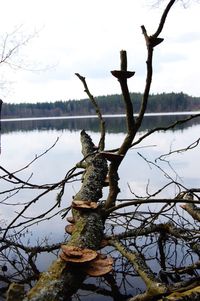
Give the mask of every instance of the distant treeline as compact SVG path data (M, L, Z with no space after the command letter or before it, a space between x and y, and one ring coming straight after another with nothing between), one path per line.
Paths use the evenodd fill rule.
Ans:
M3 103L2 110L2 118L14 118L37 117L66 116L87 115L91 115L95 114L95 110L89 99L82 99L84 100L79 100L57 101L53 102L33 103L27 103L13 104ZM162 112L195 111L200 110L200 97L193 97L188 95L181 92L182 93L170 93L154 94L149 96L149 101L148 103L147 112L153 112L157 113ZM121 114L125 113L124 104L122 100L122 96L117 94L113 95L101 96L95 97L103 114ZM138 93L131 93L131 97L135 113L138 113L140 108L142 98L142 94Z

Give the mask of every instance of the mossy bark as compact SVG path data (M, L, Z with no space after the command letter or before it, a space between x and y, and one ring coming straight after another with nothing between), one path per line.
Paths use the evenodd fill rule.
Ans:
M52 263L47 272L42 273L39 279L35 285L26 295L23 301L65 301L70 300L70 296L76 292L86 277L85 273L81 268L81 264L75 265L70 265L58 258L57 260ZM94 201L96 202L101 198L103 185L107 172L107 161L97 152L95 152L95 147L89 135L83 130L81 134L82 152L85 158L86 170L83 178L83 182L80 191L74 196L74 200ZM95 209L72 209L73 217L75 221L75 229L70 239L66 244L86 248L90 248L95 250L99 249L101 240L102 240L104 228L104 222L100 206ZM9 301L14 301L14 299L9 299Z
M111 240L110 239L109 244L113 246L125 257L131 262L135 270L140 276L145 283L147 288L147 292L139 297L142 298L137 300L151 300L152 297L158 296L167 292L167 287L157 279L156 278L154 274L143 259L141 255L136 252L127 250L124 245L120 242L116 240Z
M168 296L162 298L157 301L199 301L200 299L200 286L198 286L183 292L175 292L171 294Z

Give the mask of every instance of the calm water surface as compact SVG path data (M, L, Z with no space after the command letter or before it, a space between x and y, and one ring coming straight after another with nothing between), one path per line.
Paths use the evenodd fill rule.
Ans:
M99 125L97 118L75 118L73 119L22 120L2 122L1 153L0 159L2 166L13 172L20 169L42 153L54 144L57 138L59 139L54 148L50 150L47 154L39 159L27 169L20 173L20 177L27 181L31 175L31 182L40 184L49 183L53 183L60 180L65 176L66 172L82 159L80 140L80 130L86 129L93 139L94 143L98 143L99 135ZM191 144L199 138L200 132L200 119L198 118L183 126L179 127L172 131L164 132L160 131L155 133L143 141L136 147L130 150L119 171L121 192L118 198L129 198L133 197L129 187L139 196L145 195L147 183L149 186L149 192L154 192L169 181L165 174L155 167L149 165L139 154L149 160L153 161L161 155L168 153L171 150L175 150L184 148ZM199 146L186 152L177 153L165 158L170 161L171 169L166 161L162 162L158 161L159 165L175 179L179 181L187 187L199 187L199 172L200 168L199 151ZM106 145L106 149L118 148L125 136L126 126L124 117L118 117L116 118L106 118L107 128ZM172 123L178 118L185 118L185 116L178 116L171 115L167 116L147 116L144 121L136 139L140 137L151 128L162 126ZM80 186L80 182L74 182L67 185L66 193L63 199L63 207L68 206L71 201L72 197L78 190ZM31 196L31 192L23 191L12 198L11 203L30 200ZM0 213L7 221L17 214L8 206L2 206ZM56 193L52 193L51 198L49 195L47 200L43 200L34 207L35 214L41 210L41 206L49 206L49 202L54 202ZM166 190L159 196L172 197L176 194L176 190ZM107 191L105 188L104 197L106 197ZM6 189L7 183L3 183ZM31 214L34 214L32 207Z
M53 183L60 180L65 177L66 172L82 159L80 140L80 130L85 129L91 136L95 144L98 143L99 135L99 127L97 118L72 118L72 119L18 120L8 121L2 122L1 151L1 165L12 172L22 168L54 144L57 138L59 139L55 146L46 154L37 160L28 168L18 174L24 181L30 178L30 182L40 184L49 183ZM165 159L170 161L170 165L165 161L158 161L160 168L148 164L142 157L153 162L162 155L171 151L184 148L196 141L200 136L200 119L198 118L184 125L168 132L158 131L143 141L136 147L130 150L122 164L119 170L121 191L118 198L133 198L132 190L137 196L142 196L146 195L147 184L149 193L153 193L161 187L168 183L169 179L163 171L167 172L169 176L181 183L186 188L199 187L199 172L200 168L199 151L199 146L186 152L175 153ZM38 240L38 236L41 239L47 236L50 242L59 242L63 240L66 221L61 219L59 214L52 220L33 226L31 235L26 240L33 244ZM106 122L107 126L106 149L110 149L119 147L125 136L126 126L124 117L107 117ZM38 194L29 190L24 190L19 192L11 198L7 200L5 204L0 206L0 219L8 222L16 216L16 212L18 212L22 209L22 205L16 205L22 202L25 203ZM186 116L165 115L167 116L146 116L140 131L137 135L136 139L145 134L149 129L166 125L173 122L177 119L186 118ZM47 209L55 203L56 192L52 192L48 196L44 197L26 212L27 217L38 215L42 210ZM64 196L62 201L61 208L65 208L70 204L72 197L80 188L80 182L78 181L67 184ZM159 197L174 197L177 192L175 187L170 186L170 188L162 191ZM51 255L48 257L41 256L38 260L41 264L41 269L46 269L52 259ZM2 182L1 187L1 191L8 189L8 183ZM107 193L107 189L105 189L103 198L106 198Z

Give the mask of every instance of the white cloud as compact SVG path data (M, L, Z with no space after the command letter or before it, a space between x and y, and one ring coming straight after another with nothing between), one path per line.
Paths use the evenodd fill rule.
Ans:
M11 32L15 26L22 24L26 33L39 30L38 35L20 53L24 63L28 62L31 69L47 69L42 72L33 72L20 70L16 72L6 71L1 66L0 71L7 75L7 78L15 83L4 98L5 102L34 101L50 101L58 99L81 98L85 97L82 87L74 73L78 72L87 77L92 83L92 93L95 95L117 93L121 91L110 75L110 70L119 68L119 52L122 48L128 51L128 64L130 69L136 71L136 75L130 82L130 91L142 91L145 79L146 48L140 27L143 23L146 27L149 34L154 32L163 9L153 9L148 6L149 1L115 0L104 0L100 1L88 0L55 0L28 0L7 0L2 3L1 8L3 12L0 20L1 32ZM200 45L199 40L198 23L200 6L195 4L184 10L180 5L175 5L170 14L163 32L161 36L166 40L155 51L155 75L152 88L153 92L182 91L198 96L200 92L195 82L199 76L198 65Z

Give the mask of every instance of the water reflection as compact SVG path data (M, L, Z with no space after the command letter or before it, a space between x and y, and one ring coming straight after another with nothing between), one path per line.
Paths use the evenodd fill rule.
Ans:
M1 157L1 162L14 170L20 167L16 163L22 166L36 154L41 153L41 144L44 151L58 134L64 132L62 138L53 150L31 167L31 171L23 172L23 178L28 179L32 171L33 175L30 181L43 183L55 181L63 177L70 168L81 159L79 133L83 128L92 132L92 138L97 139L99 127L97 118L77 119L37 120L2 122L2 128L4 143L4 151ZM88 279L81 288L76 296L71 300L125 300L131 295L136 295L145 289L144 285L135 272L131 264L126 259L119 259L119 254L110 247L106 251L113 256L115 262L114 273L106 278ZM143 255L148 257L148 264L156 274L163 278L165 282L170 282L169 276L177 267L190 263L195 257L181 243L174 243L173 238L153 234L145 238L136 238L123 241L124 244L134 250L135 248ZM167 177L154 168L149 168L148 164L138 156L138 149L132 149L128 154L120 170L120 198L134 197L127 185L138 195L145 194L147 190L152 193L168 182ZM178 127L179 131L175 130L167 133L159 132L147 139L148 148L139 149L143 156L153 161L155 158L173 148L184 147L199 137L200 125L200 118ZM30 277L37 278L37 270L33 271L34 263L40 271L46 270L51 261L57 256L57 251L47 256L43 253L32 258L33 262L29 261L22 251L13 246L10 250L3 250L0 257L1 276L14 280L21 277L15 270L23 272L22 278L24 282ZM53 219L32 227L30 231L23 236L17 236L17 241L30 246L37 242L40 244L61 242L64 238L64 228L67 222L58 215ZM181 159L175 154L170 158L180 176L181 183L190 187L199 186L199 150L195 149L185 154L181 152ZM147 215L141 216L142 212L149 210L149 203L138 210L138 216L134 205L129 218L124 223L124 216L112 216L106 227L107 234L117 233L121 230L134 229L146 220L147 227L149 223ZM106 118L109 146L114 145L118 146L125 133L125 118ZM176 121L177 116L147 116L144 120L140 131L145 131L158 126L165 126ZM45 210L54 205L57 192L52 192L27 212L25 217L36 216ZM75 191L79 190L80 182L69 184L64 195L61 209L69 204ZM21 210L20 206L9 206L1 203L1 214L5 219L13 218L17 212ZM32 199L33 190L20 192L13 197L15 202L28 201ZM149 212L150 220L156 220L155 215L161 209L157 203ZM175 188L170 186L168 190L163 191L163 195L171 197L176 193ZM171 221L181 217L180 209L169 215ZM173 175L173 171L167 166L168 173L177 178L177 175ZM190 219L183 221L182 228L185 222L189 226ZM193 231L187 237L193 238ZM184 118L186 116L178 116L178 120ZM0 190L4 190L6 186L2 185ZM162 161L162 167L167 163ZM14 278L11 273L15 271ZM163 249L166 255L163 257ZM6 287L8 283L3 282Z
M90 118L81 118L59 119L40 119L26 120L6 121L2 121L2 134L13 132L20 132L50 130L54 130L61 131L65 130L74 131L79 131L83 129L88 130L95 132L99 132L99 123L97 118L94 117ZM184 119L187 117L184 115L162 115L158 116L145 116L140 131L145 131L149 129L157 127L166 126L173 123L178 120ZM125 117L105 117L106 124L106 128L108 133L126 133ZM183 125L176 127L179 129L187 128L200 123L200 116L190 121Z

